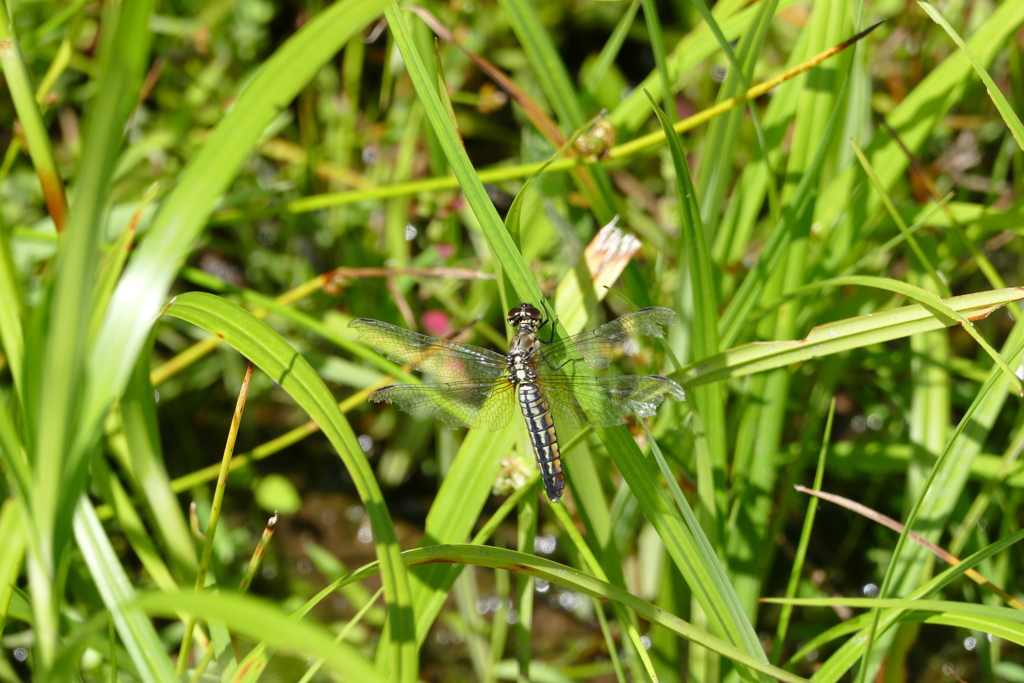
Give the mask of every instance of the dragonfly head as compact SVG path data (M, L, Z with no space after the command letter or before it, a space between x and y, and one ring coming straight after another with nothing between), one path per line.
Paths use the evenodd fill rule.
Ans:
M510 326L521 330L525 326L530 331L536 331L540 326L542 322L542 313L534 306L527 303L521 303L509 311L507 319Z

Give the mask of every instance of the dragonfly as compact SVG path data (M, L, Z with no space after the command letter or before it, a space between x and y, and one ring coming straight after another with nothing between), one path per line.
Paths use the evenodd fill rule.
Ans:
M537 333L550 322L533 304L521 303L508 312L507 323L515 329L507 355L477 346L425 335L373 319L356 319L349 323L361 340L389 359L420 372L453 380L449 382L389 385L375 390L368 400L392 404L413 415L438 419L450 428L473 427L495 430L505 427L518 409L524 418L546 493L552 504L559 501L565 486L555 422L582 429L591 425L601 428L624 424L630 413L652 417L667 395L684 401L684 389L675 381L659 375L623 375L595 377L585 369L605 369L618 354L636 355L639 336L663 337L664 328L676 322L675 312L666 307L651 307L632 312L586 332L558 340L544 340Z

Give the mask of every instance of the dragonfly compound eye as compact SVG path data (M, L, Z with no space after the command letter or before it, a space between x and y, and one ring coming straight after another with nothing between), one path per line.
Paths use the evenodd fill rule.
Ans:
M517 327L525 322L534 320L539 321L541 318L541 313L537 308L529 304L522 303L517 306L508 312L507 319L510 326Z

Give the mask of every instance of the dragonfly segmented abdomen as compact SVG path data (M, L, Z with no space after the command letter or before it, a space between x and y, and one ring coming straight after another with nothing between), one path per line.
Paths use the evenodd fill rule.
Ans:
M556 432L548 402L538 386L530 381L519 384L518 395L521 409L525 418L531 444L533 448L547 496L551 502L557 502L561 497L564 486L564 481Z

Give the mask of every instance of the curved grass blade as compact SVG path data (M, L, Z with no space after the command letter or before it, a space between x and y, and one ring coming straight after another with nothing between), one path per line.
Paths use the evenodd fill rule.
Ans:
M183 611L204 619L225 622L233 633L265 641L272 647L314 659L322 659L325 666L343 680L360 683L386 680L355 648L343 642L336 642L335 638L326 628L310 622L296 619L282 610L256 598L243 594L232 594L203 591L194 593L148 593L137 597L134 606L149 613L174 618ZM237 675L245 674L240 668Z
M382 571L392 636L391 662L396 667L400 680L414 680L418 669L408 576L400 560L397 536L377 482L348 422L339 410L333 396L311 366L282 338L267 325L236 305L212 295L201 293L189 293L178 297L167 307L167 313L214 333L253 362L273 379L316 421L343 461L364 504L370 523Z
M659 624L692 642L725 656L738 664L780 681L800 682L806 679L773 666L765 661L723 640L699 630L689 623L622 589L575 569L537 556L506 549L468 544L453 544L442 546L431 546L407 551L402 554L402 560L410 566L440 563L468 564L511 571L552 582L595 598L619 602L650 622ZM371 564L352 573L339 583L360 580L377 573L377 564Z

